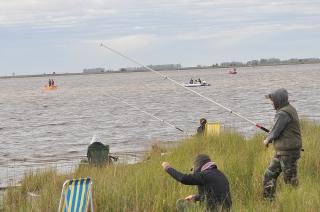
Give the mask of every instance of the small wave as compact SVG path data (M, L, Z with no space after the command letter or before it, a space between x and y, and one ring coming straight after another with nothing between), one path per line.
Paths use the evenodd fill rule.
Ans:
M31 127L38 127L53 126L63 126L68 124L71 122L57 122L59 123L54 123L44 124L33 126Z
M62 126L67 124L70 122L61 122L59 123L53 123L47 124L50 126Z
M117 125L114 127L120 129L124 129L128 128L128 126L122 125Z
M32 157L35 158L39 158L43 157L43 155L35 153L36 154L32 154Z
M80 151L75 150L72 150L68 151L68 153L79 153Z
M12 160L12 161L17 162L25 162L29 159L25 158L15 158L13 159Z

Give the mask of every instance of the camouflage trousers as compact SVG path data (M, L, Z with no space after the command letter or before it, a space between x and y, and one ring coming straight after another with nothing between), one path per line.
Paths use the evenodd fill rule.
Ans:
M263 197L266 199L272 199L275 197L276 189L276 183L277 179L281 173L282 172L283 173L284 181L286 184L290 184L294 186L298 186L297 169L297 160L300 158L300 154L288 155L278 155L276 154L272 159L267 169L265 170L263 184Z

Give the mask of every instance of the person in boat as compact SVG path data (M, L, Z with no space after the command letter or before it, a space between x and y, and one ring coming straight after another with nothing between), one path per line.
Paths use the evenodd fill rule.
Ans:
M205 131L205 128L207 121L205 118L201 118L200 121L200 125L197 129L197 135L201 136L204 135Z
M163 162L162 165L163 169L173 178L179 182L186 185L197 185L198 189L198 194L194 195L190 195L182 199L177 200L176 205L178 211L186 211L192 208L192 202L200 201L201 204L206 204L207 211L228 211L231 209L232 203L231 195L229 187L229 183L227 177L218 169L216 164L212 162L209 156L205 154L200 154L195 157L194 164L192 171L192 174L184 174L172 168L168 162Z
M48 85L50 88L52 84L51 83L51 79L49 79Z
M274 117L275 122L269 134L263 143L267 148L270 143L273 143L275 153L267 169L265 170L263 184L263 196L265 200L272 200L275 198L277 177L282 173L284 178L284 182L293 186L298 186L297 167L297 162L300 157L300 154L302 150L302 146L301 133L299 119L296 109L288 102L288 93L286 89L282 88L274 91L266 96L266 98L271 100L273 107L276 111L275 118Z
M201 79L199 77L198 81L201 85L202 82Z
M193 79L191 78L189 82L189 84L193 84Z

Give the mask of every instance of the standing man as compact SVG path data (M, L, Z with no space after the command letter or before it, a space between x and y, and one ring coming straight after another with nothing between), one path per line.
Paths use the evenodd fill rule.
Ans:
M162 165L163 169L172 177L183 184L188 185L198 185L198 194L194 195L190 195L183 199L179 199L176 204L178 211L185 211L190 205L189 203L197 201L204 202L206 203L207 211L213 212L217 211L221 209L228 212L232 205L231 196L229 188L229 183L225 175L220 171L218 169L215 163L211 161L208 155L203 154L199 154L195 159L194 163L193 172L192 174L185 174L181 173L170 166L168 162L163 162Z
M273 200L275 196L277 179L281 172L283 173L285 183L290 184L294 186L298 186L297 169L297 161L300 157L300 153L302 149L302 144L300 128L299 119L296 109L288 102L288 93L286 89L282 88L267 95L266 98L270 99L276 111L274 120L275 122L267 138L263 142L266 147L272 142L276 153L275 154L270 163L269 167L265 171L263 185L263 197L267 200Z

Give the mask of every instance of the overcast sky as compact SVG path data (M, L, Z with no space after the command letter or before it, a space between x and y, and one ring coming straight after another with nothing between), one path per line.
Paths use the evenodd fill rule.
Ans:
M225 61L245 61L253 59L276 57L283 59L294 58L320 57L320 0L314 0L184 0L36 0L0 0L0 75L11 75L13 71L17 74L48 73L81 72L83 68L104 67L108 69L117 69L121 67L129 67L136 66L98 46L102 42L136 59L144 64L160 64L179 63L184 66L208 65Z

